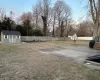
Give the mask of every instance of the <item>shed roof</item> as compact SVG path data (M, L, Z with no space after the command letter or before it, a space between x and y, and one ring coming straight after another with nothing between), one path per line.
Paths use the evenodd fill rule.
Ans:
M5 30L1 31L4 35L21 35L19 31L8 31Z

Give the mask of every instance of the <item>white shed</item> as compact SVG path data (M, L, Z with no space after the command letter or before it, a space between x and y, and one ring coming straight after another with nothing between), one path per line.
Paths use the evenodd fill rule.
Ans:
M1 31L1 42L4 43L20 43L21 41L21 36L20 32L16 31L3 31L5 30Z

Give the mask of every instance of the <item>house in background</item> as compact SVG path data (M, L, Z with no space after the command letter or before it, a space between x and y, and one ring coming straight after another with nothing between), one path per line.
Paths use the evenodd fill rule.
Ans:
M21 36L20 32L16 31L1 31L1 42L4 43L20 43L21 41Z

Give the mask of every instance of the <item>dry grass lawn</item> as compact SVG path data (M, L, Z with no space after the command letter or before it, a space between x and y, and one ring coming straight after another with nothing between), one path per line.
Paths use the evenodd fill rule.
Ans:
M53 48L61 46L74 45L75 45L72 41L56 41L51 42L46 42L26 43L22 43L18 45L12 44L0 44L0 80L100 80L100 70L98 69L91 69L87 67L80 64L76 64L70 61L63 59L61 59L55 56L43 54L39 53L39 50L42 49ZM88 41L79 41L75 43L77 44L76 45L88 45Z

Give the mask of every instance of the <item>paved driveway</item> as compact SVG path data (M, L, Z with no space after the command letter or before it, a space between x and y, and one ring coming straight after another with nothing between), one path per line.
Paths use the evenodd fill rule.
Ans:
M75 62L82 63L85 61L86 61L86 60L89 56L98 55L100 54L100 51L92 49L91 49L87 46L68 46L66 47L61 47L49 49L43 50L41 50L41 53L50 54L57 56L61 58L64 58L69 59Z

